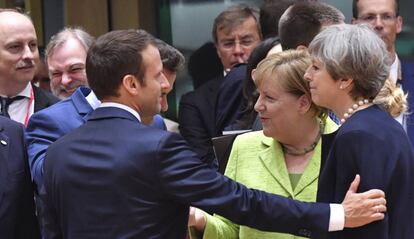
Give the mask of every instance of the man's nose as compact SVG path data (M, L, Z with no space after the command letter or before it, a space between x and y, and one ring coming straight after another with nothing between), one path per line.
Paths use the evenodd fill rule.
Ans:
M169 82L163 73L162 72L162 77L160 78L162 78L160 83L161 87L161 89L166 90L170 88L171 87Z
M241 42L236 41L234 44L234 53L237 54L243 54L244 50L243 52L243 48L241 44L239 43Z
M376 29L383 29L384 25L383 19L379 16L376 16L374 23L373 21L374 27Z
M23 50L23 59L29 59L33 60L34 59L35 53L38 50L33 50L29 47L31 46L26 45Z
M68 75L70 74L64 73L62 73L62 77L61 84L66 86L67 85L71 83L72 82L72 78Z

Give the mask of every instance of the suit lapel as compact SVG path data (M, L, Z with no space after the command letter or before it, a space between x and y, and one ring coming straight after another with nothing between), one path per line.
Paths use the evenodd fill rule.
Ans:
M9 140L8 136L4 134L4 130L3 126L0 120L0 146L1 164L0 168L3 168L1 169L8 168L3 166L8 163L7 162L7 161L9 149ZM0 117L2 117L1 115Z
M52 96L49 96L36 86L32 84L32 86L34 97L34 112L37 112L41 110L50 106L59 101L59 99L51 95Z
M3 197L5 185L1 185L4 183L7 183L8 164L9 148L9 140L8 136L4 134L3 129L4 131L3 125L0 120L0 170L0 204L1 202Z
M79 115L83 118L84 122L86 122L88 117L89 117L90 113L92 113L93 109L86 99L86 97L91 91L91 90L85 87L81 87L77 89L71 97L73 103Z
M262 143L267 147L259 153L259 157L263 164L267 170L272 176L281 186L289 195L293 195L291 184L289 178L286 165L280 144L271 138L263 138Z

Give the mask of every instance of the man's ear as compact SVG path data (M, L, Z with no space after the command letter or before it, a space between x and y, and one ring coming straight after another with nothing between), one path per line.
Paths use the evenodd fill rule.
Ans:
M128 74L129 75L125 75L122 80L122 85L127 92L133 95L139 94L138 93L142 87L138 80L134 75Z
M358 19L354 18L351 19L351 24L357 24L358 23Z
M401 16L397 16L396 23L396 30L397 28L396 32L397 34L401 32L402 31L403 23L403 18Z
M306 50L307 48L307 46L303 45L298 45L296 48L296 50Z

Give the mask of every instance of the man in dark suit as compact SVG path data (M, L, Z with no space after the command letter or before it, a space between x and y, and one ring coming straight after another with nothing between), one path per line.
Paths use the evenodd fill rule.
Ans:
M87 52L94 40L92 36L80 28L65 28L52 37L46 48L46 54L49 73L51 76L53 92L63 100L52 107L36 113L30 119L26 131L26 140L28 147L28 153L31 171L34 182L36 183L38 192L40 192L43 181L43 163L46 151L50 144L69 132L85 123L89 114L100 105L100 101L96 97L94 93L87 87L87 79L85 69L85 64ZM165 125L161 116L157 116L153 122L152 126L161 129L165 129Z
M403 18L400 14L399 9L399 0L353 0L352 6L353 14L352 23L357 24L362 23L369 24L378 35L383 39L391 58L392 62L390 73L390 79L404 90L405 93L408 93L408 101L409 113L412 113L414 109L414 62L405 62L399 58L396 49L396 43L397 35L403 30ZM396 118L404 127L410 139L412 145L414 145L414 118L412 114L402 115Z
M28 16L11 9L0 9L0 92L1 114L25 125L26 127L29 117L34 113L55 103L59 100L51 94L36 87L30 83L34 76L36 67L35 62L39 58L36 33L33 24Z
M261 42L261 36L259 22L258 10L254 8L242 4L240 5L232 6L219 14L214 21L212 33L217 53L222 63L224 71L223 73L205 83L196 90L183 95L180 101L179 113L180 133L200 156L203 161L215 167L218 165L214 160L214 155L211 138L219 135L216 126L216 113L217 95L221 84L226 74L236 65L241 63L245 63L253 50Z
M24 143L23 130L22 125L4 117L0 116L0 206L0 238L15 239L40 238L37 220L35 214L33 195L33 191L27 157L26 148Z
M244 224L264 230L282 231L300 235L317 235L326 233L330 223L334 223L331 214L335 214L334 205L311 203L304 203L254 190L249 190L243 186L232 181L203 164L178 134L149 127L141 123L148 121L161 110L162 88L170 85L162 73L163 68L159 53L152 36L141 30L122 30L108 33L98 38L89 50L86 65L87 74L90 87L102 102L101 106L95 110L85 124L61 138L49 147L45 157L44 176L47 228L46 238L184 238L187 230L189 205L193 205L209 212L216 212L240 224ZM385 210L385 201L382 192L375 190L356 195L354 184L342 204L345 216L340 216L344 227L363 225L374 220L380 220L385 215L376 212L374 205L379 205L381 211Z

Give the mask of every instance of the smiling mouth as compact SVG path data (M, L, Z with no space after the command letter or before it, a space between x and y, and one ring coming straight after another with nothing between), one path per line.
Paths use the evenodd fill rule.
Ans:
M34 66L33 65L29 65L29 66L16 67L16 70L29 70L34 69Z

